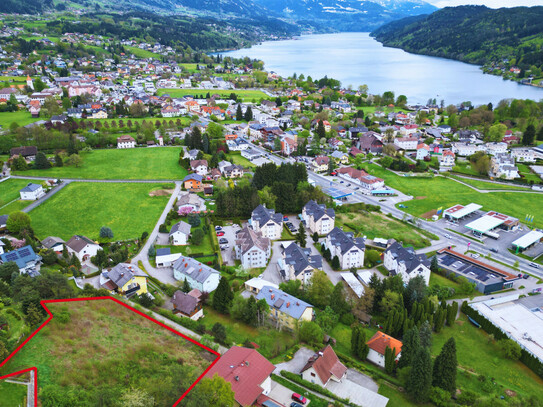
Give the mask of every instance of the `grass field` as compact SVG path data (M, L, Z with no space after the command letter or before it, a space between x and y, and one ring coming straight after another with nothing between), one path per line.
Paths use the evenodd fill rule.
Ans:
M113 230L115 240L126 240L139 237L144 231L151 232L170 197L166 196L149 197L149 192L161 185L155 184L113 183L93 183L75 182L67 186L30 213L33 227L38 237L42 239L48 236L58 236L67 241L73 234L81 234L93 239L98 239L101 226L108 226ZM173 188L170 184L163 189Z
M480 190L509 190L524 191L528 189L513 185L507 185L488 182L481 180L468 179L459 177L452 175L451 178L456 179L464 183L472 186Z
M518 163L517 166L519 173L525 180L529 182L531 181L535 184L539 184L543 182L543 181L537 174L533 173L529 167L528 165Z
M20 126L24 126L34 122L40 120L39 118L32 118L30 112L23 110L13 112L0 112L0 125L8 129L10 125L15 122Z
M403 203L408 207L404 211L416 216L420 216L429 211L440 207L447 208L457 204L465 205L473 202L482 205L484 210L494 210L523 220L527 213L534 215L534 226L543 227L543 195L539 194L510 192L481 193L457 182L443 177L426 178L408 177L401 177L379 166L366 163L365 167L369 173L384 179L389 186L412 196L416 199Z
M233 93L234 93L244 101L250 101L254 99L258 101L262 98L266 99L268 96L261 91L257 90L238 90L200 89L158 89L158 95L168 94L172 97L178 98L189 95L205 95L209 92L211 95L216 94L222 97L227 97Z
M125 46L125 49L136 56L136 57L143 58L152 58L161 59L162 57L161 55L145 50L141 49L137 47Z
M345 225L350 229L356 232L362 236L366 236L371 239L376 238L383 238L388 239L393 238L398 241L402 241L404 245L412 246L417 249L429 246L431 241L416 229L399 221L389 218L383 215L372 213L356 213L352 212L347 214L341 213L336 214L335 226L341 226Z
M72 386L85 393L85 403L76 405L98 405L95 400L104 394L103 388L107 387L110 401L128 389L138 389L147 393L155 399L154 405L172 405L216 356L110 300L55 303L48 305L54 316L53 320L44 328L1 369L2 374L13 372L35 365L38 370L38 382L40 390L50 385L57 385L68 391ZM62 314L64 322L59 320Z
M19 200L12 202L13 201L20 198L19 191L26 186L29 182L28 180L16 179L9 179L0 183L0 215L9 214L12 212L17 211L25 207L32 202L28 201L23 201Z
M81 156L84 162L80 168L64 166L59 168L55 167L47 170L30 170L16 173L20 175L62 178L89 179L154 179L161 180L165 179L174 180L183 179L188 172L178 165L178 160L181 149L176 147L163 147L159 148L142 148L97 150L86 153L82 152Z
M27 387L23 385L8 383L3 380L0 380L0 407L17 407L22 406L27 393Z
M241 165L245 168L256 168L255 164L243 157L238 153L229 153L227 156L227 160L231 162L236 165Z

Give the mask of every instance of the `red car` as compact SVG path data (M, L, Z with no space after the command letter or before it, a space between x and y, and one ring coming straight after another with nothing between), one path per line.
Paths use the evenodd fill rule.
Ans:
M218 237L223 236L226 234L222 231L218 231L220 232L217 232L217 236L220 236Z
M293 393L292 395L292 399L300 403L305 404L307 402L307 398L297 393Z

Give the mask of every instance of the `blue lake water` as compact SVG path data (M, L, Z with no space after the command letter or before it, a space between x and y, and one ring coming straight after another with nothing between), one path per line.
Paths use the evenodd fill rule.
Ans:
M407 96L409 103L426 103L429 98L444 100L445 104L458 103L469 100L476 105L491 102L495 105L503 98L515 98L539 100L543 98L543 89L504 80L500 77L483 73L478 66L447 59L407 53L400 49L385 47L365 33L339 33L302 36L292 40L265 42L248 49L244 49L222 53L227 56L256 58L264 61L266 70L275 72L283 76L289 76L295 73L309 75L315 80L327 75L341 81L342 86L352 85L354 89L363 84L368 85L370 93L379 94L391 90L397 95L403 94Z

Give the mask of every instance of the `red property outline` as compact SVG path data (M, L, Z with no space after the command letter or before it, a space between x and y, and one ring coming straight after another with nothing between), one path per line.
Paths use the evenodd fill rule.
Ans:
M130 306L116 298L109 296L97 297L77 298L67 299L45 300L39 301L49 316L46 321L41 324L27 339L0 364L0 369L26 345L35 335L53 319L53 315L45 304L52 303L83 301L100 300L111 300L119 304L141 316L153 322L175 334L208 351L217 356L217 357L211 364L181 396L171 407L177 407L181 401L194 387L203 377L219 360L220 354L212 349L179 332L159 321ZM33 370L35 374L34 399L34 406L37 407L38 382L37 367L31 367L29 368L2 376L0 376L0 380L26 373Z

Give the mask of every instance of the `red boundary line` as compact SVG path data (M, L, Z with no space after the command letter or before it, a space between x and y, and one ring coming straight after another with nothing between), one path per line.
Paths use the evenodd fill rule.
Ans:
M27 339L0 364L0 368L2 367L24 347L33 337L53 319L53 315L45 304L51 303L84 301L99 300L111 300L119 304L141 316L153 322L175 334L208 351L217 356L217 357L211 364L181 396L173 405L172 407L178 406L181 401L219 360L220 354L212 349L181 333L155 319L119 300L113 297L107 296L103 297L95 297L81 298L63 299L45 300L39 301L49 316L46 321L41 324ZM2 376L0 376L0 380L19 375L33 370L35 374L34 399L34 406L37 407L38 382L36 366Z

